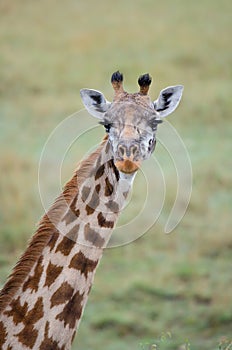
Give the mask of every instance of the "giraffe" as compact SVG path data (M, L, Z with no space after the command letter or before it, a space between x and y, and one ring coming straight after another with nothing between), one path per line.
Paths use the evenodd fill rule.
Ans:
M142 162L150 157L155 148L157 126L165 117L176 109L182 96L183 86L179 85L168 87L160 92L158 99L152 102L148 94L151 79L148 73L143 75L137 80L140 87L139 93L127 93L123 87L123 75L118 71L112 74L111 81L114 91L114 97L112 102L107 101L101 92L91 89L82 89L80 93L84 106L90 114L99 119L100 124L105 127L106 135L96 150L80 162L72 178L67 182L62 193L42 218L35 233L32 237L26 250L14 268L11 274L0 292L0 350L27 350L31 349L48 350L66 350L70 349L81 319L86 302L92 285L95 272L132 185L135 175L140 167Z

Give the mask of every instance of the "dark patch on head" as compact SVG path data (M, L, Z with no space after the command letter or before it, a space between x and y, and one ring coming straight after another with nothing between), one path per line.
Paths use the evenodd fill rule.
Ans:
M62 272L63 268L62 266L59 266L52 264L50 261L46 271L46 280L44 286L44 287L46 286L50 287L54 282L60 274Z
M98 169L96 172L95 176L95 180L99 179L104 173L105 169L105 165L103 163Z
M114 222L112 221L107 221L105 217L103 216L102 212L100 212L97 217L98 219L98 223L100 227L109 228L113 228L114 226Z
M81 294L77 291L68 302L65 306L62 312L56 316L56 320L57 319L64 322L64 326L68 325L70 329L74 329L76 325L76 322L81 316L83 308L83 304L82 306L84 294L85 293Z
M25 314L22 320L24 327L16 336L18 337L19 342L20 342L28 347L32 349L36 341L38 335L38 331L34 328L35 323L36 323L44 316L43 305L43 301L42 297L39 297L33 308Z
M111 79L111 83L116 82L122 82L123 80L123 74L122 74L118 71L117 71L113 73Z
M69 268L73 268L80 271L81 274L84 274L85 278L87 278L89 272L93 272L95 270L98 263L98 261L94 261L85 257L85 256L80 250L78 253L74 255L70 263Z
M24 293L25 291L25 290L29 288L33 291L37 292L39 287L40 279L41 281L41 276L43 272L43 268L44 268L42 264L43 258L41 255L36 265L35 270L33 275L28 277L28 278L24 284L22 289Z
M4 325L2 321L0 321L0 349L2 349L5 342L7 338L6 326L5 328Z
M111 200L107 203L106 204L106 205L112 212L117 213L119 212L119 207L118 203L114 202L116 201Z
M94 191L90 200L87 206L86 207L87 215L88 215L92 214L99 205L99 196L96 191Z
M85 239L93 244L94 246L99 247L99 248L103 246L105 242L104 238L101 237L100 234L90 227L90 225L89 223L85 225L84 232Z
M59 346L57 341L53 340L51 336L51 338L49 338L49 322L47 321L46 323L44 335L44 338L39 348L39 350L53 350L51 349L58 350L65 350L65 345L64 345L61 347Z
M152 79L148 73L145 74L140 76L138 80L138 82L139 86L143 87L145 86L149 86L151 83Z
M66 236L64 236L62 240L58 245L55 252L56 254L59 250L63 255L67 256L69 255L72 249L75 245L77 240L79 228L79 225L77 224L70 230Z
M105 180L106 187L105 188L105 196L109 196L112 195L113 191L114 191L114 187L113 186L110 182L108 178L108 176Z
M112 159L107 163L109 167L109 168L113 169L117 182L118 180L119 182L120 176L119 172L114 163Z
M82 194L81 197L84 203L86 201L90 193L91 189L89 186L84 186L82 190Z
M99 194L101 187L101 185L99 183L97 186L96 184L95 191Z
M61 285L52 296L50 301L51 303L51 308L57 305L67 303L67 301L69 301L73 294L74 290L70 285L68 282L63 282Z

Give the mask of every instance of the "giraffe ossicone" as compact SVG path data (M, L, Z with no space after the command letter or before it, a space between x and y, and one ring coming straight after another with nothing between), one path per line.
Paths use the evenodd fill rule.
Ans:
M97 149L79 164L71 180L65 185L64 190L41 220L25 252L20 259L0 292L0 349L5 350L46 350L50 349L63 350L70 349L77 329L92 285L95 272L103 252L110 238L120 212L125 202L132 185L134 177L142 162L150 157L155 148L157 125L179 105L183 89L181 85L169 87L161 91L157 100L152 102L148 94L151 78L148 74L141 76L138 81L140 89L135 93L129 93L124 90L122 73L115 72L111 79L115 94L112 102L107 101L103 94L97 90L87 89L81 89L81 98L88 112L99 120L100 124L104 125L107 134Z

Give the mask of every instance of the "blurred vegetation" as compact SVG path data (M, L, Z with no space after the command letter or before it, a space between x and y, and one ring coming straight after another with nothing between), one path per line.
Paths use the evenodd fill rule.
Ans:
M173 170L167 171L167 196L160 221L142 238L126 246L107 250L96 275L95 282L73 349L107 350L148 349L164 334L171 334L171 340L165 342L161 349L189 349L180 344L190 344L191 350L204 350L226 349L230 341L232 325L231 269L232 249L231 225L232 189L231 132L232 51L231 44L232 5L230 0L174 1L149 0L85 1L11 1L0 0L0 43L1 47L0 64L0 196L1 200L0 263L0 285L4 282L13 265L17 260L43 211L38 191L37 180L38 163L44 144L52 130L67 116L82 108L79 92L80 88L87 87L101 90L110 101L113 95L109 80L113 71L119 69L125 74L125 86L128 91L137 91L136 79L141 73L149 72L153 78L151 93L155 100L161 88L179 83L185 86L184 97L179 109L169 119L183 139L189 152L193 168L193 193L187 213L178 227L169 235L163 234L163 223L174 201L176 188L173 184ZM163 170L169 168L170 159L163 159L162 147L158 144L155 157L162 163ZM67 163L64 178L69 178L80 155L77 151L75 161ZM142 177L135 183L134 196L139 199ZM58 176L53 170L53 158L47 169L52 180ZM83 139L81 149L88 151L89 140ZM131 211L135 210L135 202L131 201ZM141 221L141 230L147 214ZM100 136L104 133L100 128L98 132Z

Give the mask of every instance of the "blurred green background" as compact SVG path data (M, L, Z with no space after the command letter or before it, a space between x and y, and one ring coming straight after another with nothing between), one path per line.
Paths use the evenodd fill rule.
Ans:
M96 275L95 281L81 325L72 349L107 350L147 349L156 344L159 349L186 349L180 346L188 341L192 350L226 349L232 333L231 261L232 257L231 216L232 198L231 160L232 108L231 96L232 58L232 4L230 0L204 0L200 1L180 0L162 0L74 1L46 0L36 1L12 1L0 0L0 171L1 226L0 237L0 286L4 283L13 265L17 261L43 212L38 190L37 179L39 158L44 144L52 130L66 117L82 108L79 91L83 87L95 88L102 91L109 100L114 96L109 82L112 72L119 69L125 75L125 88L132 93L138 89L136 81L140 74L149 72L154 79L150 94L155 99L161 89L169 85L180 84L185 85L184 96L179 109L168 119L181 136L189 152L193 168L193 190L190 205L183 220L171 235L165 235L163 223L175 199L176 187L170 167L170 158L164 157L162 148L159 144L156 149L156 157L161 163L167 177L167 194L161 220L145 235L137 241L123 247L107 250ZM84 137L74 160L67 163L64 172L64 181L69 178L81 154L87 151L92 144ZM143 176L137 177L130 207L130 215L136 212L143 185ZM52 171L52 158L48 167L51 183L58 175ZM93 144L98 142L104 131L98 128Z

